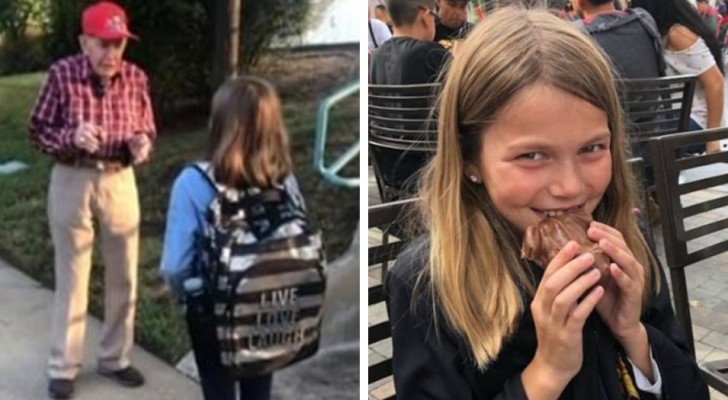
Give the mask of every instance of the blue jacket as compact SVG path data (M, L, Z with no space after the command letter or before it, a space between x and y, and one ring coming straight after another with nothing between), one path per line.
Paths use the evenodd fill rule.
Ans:
M194 276L200 272L194 270L193 260L201 247L206 221L206 213L210 204L216 195L216 190L202 173L195 168L191 166L182 170L174 182L170 197L160 269L162 275L169 285L174 295L180 300L184 299L184 292L182 284L187 278ZM284 184L293 201L303 206L304 204L295 176L291 174L284 180Z

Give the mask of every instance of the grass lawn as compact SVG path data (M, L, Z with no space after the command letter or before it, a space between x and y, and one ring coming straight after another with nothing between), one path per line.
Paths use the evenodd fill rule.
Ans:
M47 188L52 160L33 148L27 136L26 120L44 76L40 73L0 78L0 164L15 159L29 164L30 168L10 176L0 175L0 256L48 287L53 288L53 253L46 217ZM204 116L200 116L198 127L185 128L172 132L161 132L153 162L136 169L142 211L139 276L139 296L136 342L171 364L177 362L189 347L181 313L171 301L157 273L160 256L167 204L172 181L187 162L199 159L205 144ZM308 89L305 94L289 95L282 89L285 117L290 134L297 175L313 218L323 230L329 259L332 260L346 249L359 219L359 190L332 188L311 167L316 102L335 82L329 81L322 84L298 86ZM359 113L358 96L342 102L333 112L330 132L332 153L345 150L359 135ZM101 318L103 313L103 266L97 245L94 254L91 288L90 312ZM358 160L347 168L345 173L358 176Z

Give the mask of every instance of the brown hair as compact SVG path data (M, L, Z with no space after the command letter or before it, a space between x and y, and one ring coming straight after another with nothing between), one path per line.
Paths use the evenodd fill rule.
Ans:
M265 80L248 76L242 76L227 82L218 89L213 97L209 129L210 133L208 159L213 167L216 181L221 184L232 187L241 188L252 186L266 188L280 182L291 172L292 166L287 133L282 119L280 101L273 87Z

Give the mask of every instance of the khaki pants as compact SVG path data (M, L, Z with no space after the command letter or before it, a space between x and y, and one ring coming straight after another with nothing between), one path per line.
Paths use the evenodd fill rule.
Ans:
M139 203L133 168L127 168L114 172L103 172L95 169L56 164L52 171L48 199L48 217L55 254L54 266L56 287L51 332L51 345L48 372L50 378L73 379L79 372L83 358L85 327L94 232L93 220L97 221L101 237L101 244L105 273L104 320L98 361L100 369L113 370L124 368L129 365L128 355L133 343L138 253L139 217Z

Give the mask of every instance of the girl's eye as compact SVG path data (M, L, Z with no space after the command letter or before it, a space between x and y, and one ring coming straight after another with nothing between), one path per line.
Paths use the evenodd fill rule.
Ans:
M544 159L545 156L543 152L532 152L528 153L525 153L518 156L518 158L522 159L531 160L540 160Z
M604 150L607 147L603 144L592 144L582 148L581 151L583 153L592 153Z

